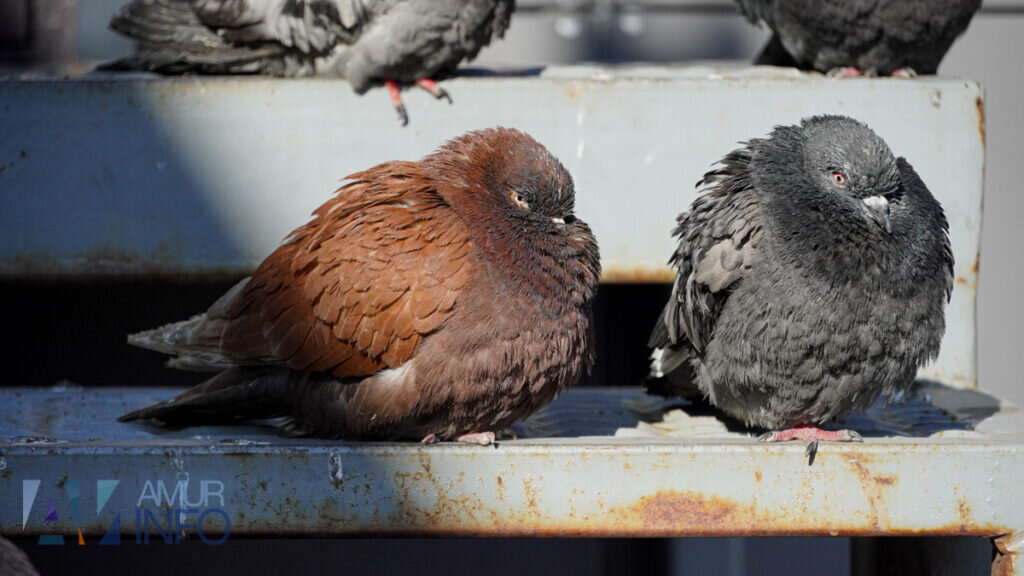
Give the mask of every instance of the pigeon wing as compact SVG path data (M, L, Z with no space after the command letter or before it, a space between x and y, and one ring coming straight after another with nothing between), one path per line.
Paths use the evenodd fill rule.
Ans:
M684 338L700 353L712 336L717 319L733 287L750 271L756 258L756 251L764 222L749 176L750 150L741 148L722 159L718 168L707 173L698 184L704 192L694 203L691 210L680 215L674 234L678 239L678 246L670 261L677 273L671 297L649 343L652 347L675 346Z
M223 317L209 319L220 333L219 348L241 363L256 361L286 365L294 369L329 372L339 378L358 377L406 362L424 337L439 329L454 309L459 295L469 281L471 244L465 226L433 190L432 181L417 163L392 162L349 176L354 180L315 212L313 221L298 229L263 262L231 302L222 304Z

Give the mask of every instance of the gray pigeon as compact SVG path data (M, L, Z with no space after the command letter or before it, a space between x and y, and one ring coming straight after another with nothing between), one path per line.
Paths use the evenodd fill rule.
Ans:
M881 75L912 76L919 74L935 74L942 59L956 38L963 33L981 4L981 0L737 0L741 11L752 23L764 22L774 34L754 64L792 66L807 70L811 69L837 76Z
M953 259L943 210L905 158L895 158L886 143L863 123L841 116L815 116L795 126L776 127L767 139L755 139L729 154L698 183L704 192L677 221L678 248L669 261L677 273L671 297L651 334L652 376L668 376L690 364L696 384L711 403L750 426L775 430L761 437L765 441L804 440L812 459L818 440L858 441L854 431L821 431L816 426L867 408L882 394L909 388L919 367L937 356L944 329L944 308L953 287Z
M107 70L145 70L168 74L194 73L209 74L262 74L276 76L326 76L346 78L360 95L374 84L386 83L403 125L408 119L400 98L398 85L415 83L438 98L450 98L431 78L452 73L463 60L471 60L495 37L503 36L514 8L514 0L131 0L111 22L111 29L138 42L136 55L100 67Z

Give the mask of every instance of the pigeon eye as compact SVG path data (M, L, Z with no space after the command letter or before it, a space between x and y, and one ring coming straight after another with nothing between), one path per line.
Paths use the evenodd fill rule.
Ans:
M513 190L510 193L510 197L514 204L526 210L529 210L529 203L524 195Z
M831 178L834 184L838 186L846 186L847 180L845 176L842 172L838 171L833 171L831 174Z

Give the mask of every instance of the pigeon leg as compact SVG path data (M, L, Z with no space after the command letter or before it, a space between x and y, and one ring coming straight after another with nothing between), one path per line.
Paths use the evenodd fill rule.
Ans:
M893 70L891 73L891 77L906 78L916 78L918 75L914 69L910 67L904 67Z
M494 444L495 440L495 434L492 430L485 432L476 432L459 435L454 439L458 442L461 442L482 445L480 446L486 446Z
M807 425L784 430L768 432L758 437L758 442L781 442L793 440L799 440L806 443L805 453L808 458L809 464L812 464L817 451L819 441L842 442L863 442L861 435L854 430L840 430L830 431Z
M438 99L443 99L447 100L449 104L452 104L452 100L447 91L437 85L435 81L429 78L422 78L415 81L415 84Z
M401 124L404 126L408 124L408 116L400 95L400 90L397 84L394 80L386 80L385 85L389 92L392 103L398 115Z
M827 76L834 78L851 78L864 76L864 73L859 69L855 67L843 66L845 67L837 67L828 71Z

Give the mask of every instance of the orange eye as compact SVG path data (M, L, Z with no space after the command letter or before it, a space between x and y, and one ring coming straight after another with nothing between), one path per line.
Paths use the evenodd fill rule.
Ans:
M845 186L847 182L845 175L842 172L836 171L831 172L831 177L834 183L838 186Z
M510 193L510 199L518 206L524 209L529 210L529 204L526 198L522 194L517 192L513 190Z

